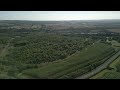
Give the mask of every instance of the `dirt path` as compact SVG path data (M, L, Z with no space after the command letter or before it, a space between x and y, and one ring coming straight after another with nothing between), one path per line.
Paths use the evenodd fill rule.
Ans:
M11 42L14 38L11 38L7 45L5 47L0 54L0 57L3 57L4 56L6 51L7 51L9 46Z
M77 79L87 79L96 74L107 67L110 63L114 61L119 55L120 57L120 51L118 52L106 61L106 62L99 66L95 69L90 72L87 73L81 76L76 78Z

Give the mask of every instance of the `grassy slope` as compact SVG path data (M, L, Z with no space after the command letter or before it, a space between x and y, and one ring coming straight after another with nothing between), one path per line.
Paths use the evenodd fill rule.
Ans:
M23 76L23 78L27 76L32 76L34 78L71 78L76 77L84 73L88 72L88 68L91 64L95 63L94 64L98 62L100 62L95 59L95 58L102 57L104 52L104 55L106 55L106 56L103 57L106 57L107 55L107 53L106 54L104 50L108 50L106 49L110 48L110 46L105 44L99 43L97 43L93 46L89 46L87 49L80 52L61 61L53 62L46 65L43 65L43 66L39 68L26 70L22 72L19 76L22 78ZM91 69L93 69L92 67Z

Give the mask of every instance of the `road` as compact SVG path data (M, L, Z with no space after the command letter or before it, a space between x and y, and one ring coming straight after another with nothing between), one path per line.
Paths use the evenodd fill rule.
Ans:
M5 47L0 54L0 57L4 56L4 54L8 48L11 42L14 38L11 38L7 45Z
M107 67L110 63L114 61L119 55L120 57L120 51L118 51L118 52L106 61L106 62L99 66L95 69L90 72L87 73L81 76L76 78L77 79L88 79L92 76L96 74Z

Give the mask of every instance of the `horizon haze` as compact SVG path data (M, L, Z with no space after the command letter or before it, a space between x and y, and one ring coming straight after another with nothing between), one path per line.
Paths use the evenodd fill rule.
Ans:
M120 11L0 11L0 20L22 20L37 21L61 21L76 20L102 20L106 19L104 20L109 19L120 19Z

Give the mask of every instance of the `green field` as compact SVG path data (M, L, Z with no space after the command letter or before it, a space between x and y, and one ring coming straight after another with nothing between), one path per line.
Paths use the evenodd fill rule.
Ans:
M104 70L102 71L98 74L90 78L91 79L120 79L120 73L113 70L114 71L110 70Z
M87 47L87 49L80 51L82 52L77 52L77 53L63 60L62 60L55 62L48 63L41 66L37 68L33 69L28 69L21 72L18 76L21 78L27 77L30 78L30 77L33 78L47 78L51 79L54 78L58 79L65 78L63 79L71 78L75 78L83 74L92 70L98 66L98 65L102 64L105 60L104 58L108 57L109 55L109 57L115 52L113 48L106 44L100 43L95 43L95 45Z
M106 69L102 71L96 75L90 78L93 79L120 79L120 58L119 56L116 60L109 65L108 69Z
M117 47L119 47L120 49L120 43L114 40L111 41L112 46Z

